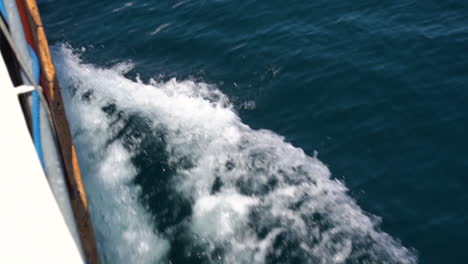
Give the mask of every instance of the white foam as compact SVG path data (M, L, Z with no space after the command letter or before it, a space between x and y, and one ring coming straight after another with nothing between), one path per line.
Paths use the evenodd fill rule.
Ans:
M161 31L162 30L171 25L171 23L165 23L159 26L153 31L149 34L151 35L155 35Z
M133 2L128 2L126 3L122 6L118 8L113 9L112 12L118 12L128 7L129 7L133 6Z
M258 204L258 199L244 196L234 193L228 194L224 193L219 195L205 196L197 200L193 210L194 211L193 220L193 231L206 239L215 240L222 240L229 239L236 234L238 228L242 228L242 221L246 220L251 206Z
M137 203L138 189L130 184L136 172L130 161L131 153L117 141L106 147L106 141L114 135L101 108L113 101L123 112L140 114L152 120L155 130L159 124L164 126L168 163L176 169L170 182L175 192L191 201L193 214L189 218L186 232L192 234L194 241L186 243L202 245L209 260L215 263L265 263L268 257L280 258L286 250L292 250L305 263L357 263L362 257L370 263L416 263L416 256L378 228L373 220L366 215L346 193L347 189L341 182L330 179L330 171L317 158L309 157L301 150L285 142L283 137L266 130L255 131L243 124L224 95L214 87L201 82L171 80L163 83L152 80L148 84L127 79L117 71L83 64L69 48L63 46L54 48L61 82L80 91L92 91L92 99L88 102L71 98L67 113L72 122L74 135L86 176L85 182L91 196L93 213L101 243L100 247L108 258L117 259L108 263L149 263L155 259L163 261L172 237L163 237L152 229L149 213ZM275 246L279 240L293 243L293 248ZM181 159L189 160L192 166L177 166ZM211 257L221 247L223 254L216 259ZM216 191L212 189L216 181L221 182Z
M84 90L97 88L107 85L98 79L91 82L79 74L93 70L81 65L77 61L72 59L71 51L64 48L60 50L54 49L58 73L61 82L66 88L63 92L67 114L70 122L74 141L76 145L85 185L89 199L92 218L98 243L98 247L103 263L151 263L163 261L169 248L168 242L155 231L148 214L137 201L139 190L136 186L129 184L137 173L130 160L131 154L119 141L109 142L116 132L109 125L106 115L100 108L102 101L92 104L85 103L78 98L72 97L70 87Z
M123 61L125 62L120 62L114 65L111 69L121 74L125 74L129 72L134 69L136 65L133 62L129 61Z
M189 0L186 0L178 2L171 7L173 9L178 7L188 2L189 2Z

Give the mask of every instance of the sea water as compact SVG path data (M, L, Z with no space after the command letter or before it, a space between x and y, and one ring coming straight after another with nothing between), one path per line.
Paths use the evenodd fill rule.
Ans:
M468 6L462 1L430 2L412 1L363 1L352 3L333 1L188 1L38 1L53 53L89 199L101 259L107 263L463 263L467 253L463 249L467 242L466 175L468 164L466 152L468 57L465 51L468 38Z

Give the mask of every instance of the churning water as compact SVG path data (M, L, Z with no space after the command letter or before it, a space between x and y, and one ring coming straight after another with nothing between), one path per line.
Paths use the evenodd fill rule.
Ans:
M347 189L340 181L330 179L330 171L317 158L308 156L301 150L284 141L284 138L268 130L254 130L240 121L226 96L215 87L202 82L170 80L166 82L130 80L123 75L121 64L109 69L104 69L82 63L69 47L61 46L56 49L55 56L61 83L65 89L67 109L82 166L101 253L107 263L152 263L170 260L179 263L197 262L222 263L415 263L415 256L376 226L376 221L364 213L346 193Z
M39 0L39 4L57 68L90 202L101 257L105 264L138 263L321 263L461 263L468 258L468 209L468 178L468 141L465 136L468 129L468 6L466 1L361 0L357 1L204 0L150 1L91 0L73 1Z

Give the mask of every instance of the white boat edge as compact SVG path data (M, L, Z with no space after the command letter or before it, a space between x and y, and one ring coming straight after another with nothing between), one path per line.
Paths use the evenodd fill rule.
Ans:
M43 171L38 157L21 108L16 89L11 81L3 58L0 53L0 119L2 123L0 135L0 156L2 172L0 178L0 252L0 263L17 263L80 264L84 263L79 250L74 241L52 192L51 188Z

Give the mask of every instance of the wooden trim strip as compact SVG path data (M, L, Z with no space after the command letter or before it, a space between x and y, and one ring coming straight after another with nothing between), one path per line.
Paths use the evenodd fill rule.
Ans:
M75 147L72 142L71 134L65 112L60 89L57 79L55 68L51 57L48 43L43 25L40 16L37 4L35 0L23 0L27 13L30 26L41 65L41 69L45 80L43 89L47 92L50 108L56 131L58 136L58 140L65 167L72 207L85 257L88 264L99 264L100 262L93 228L90 216L86 194L82 179Z

